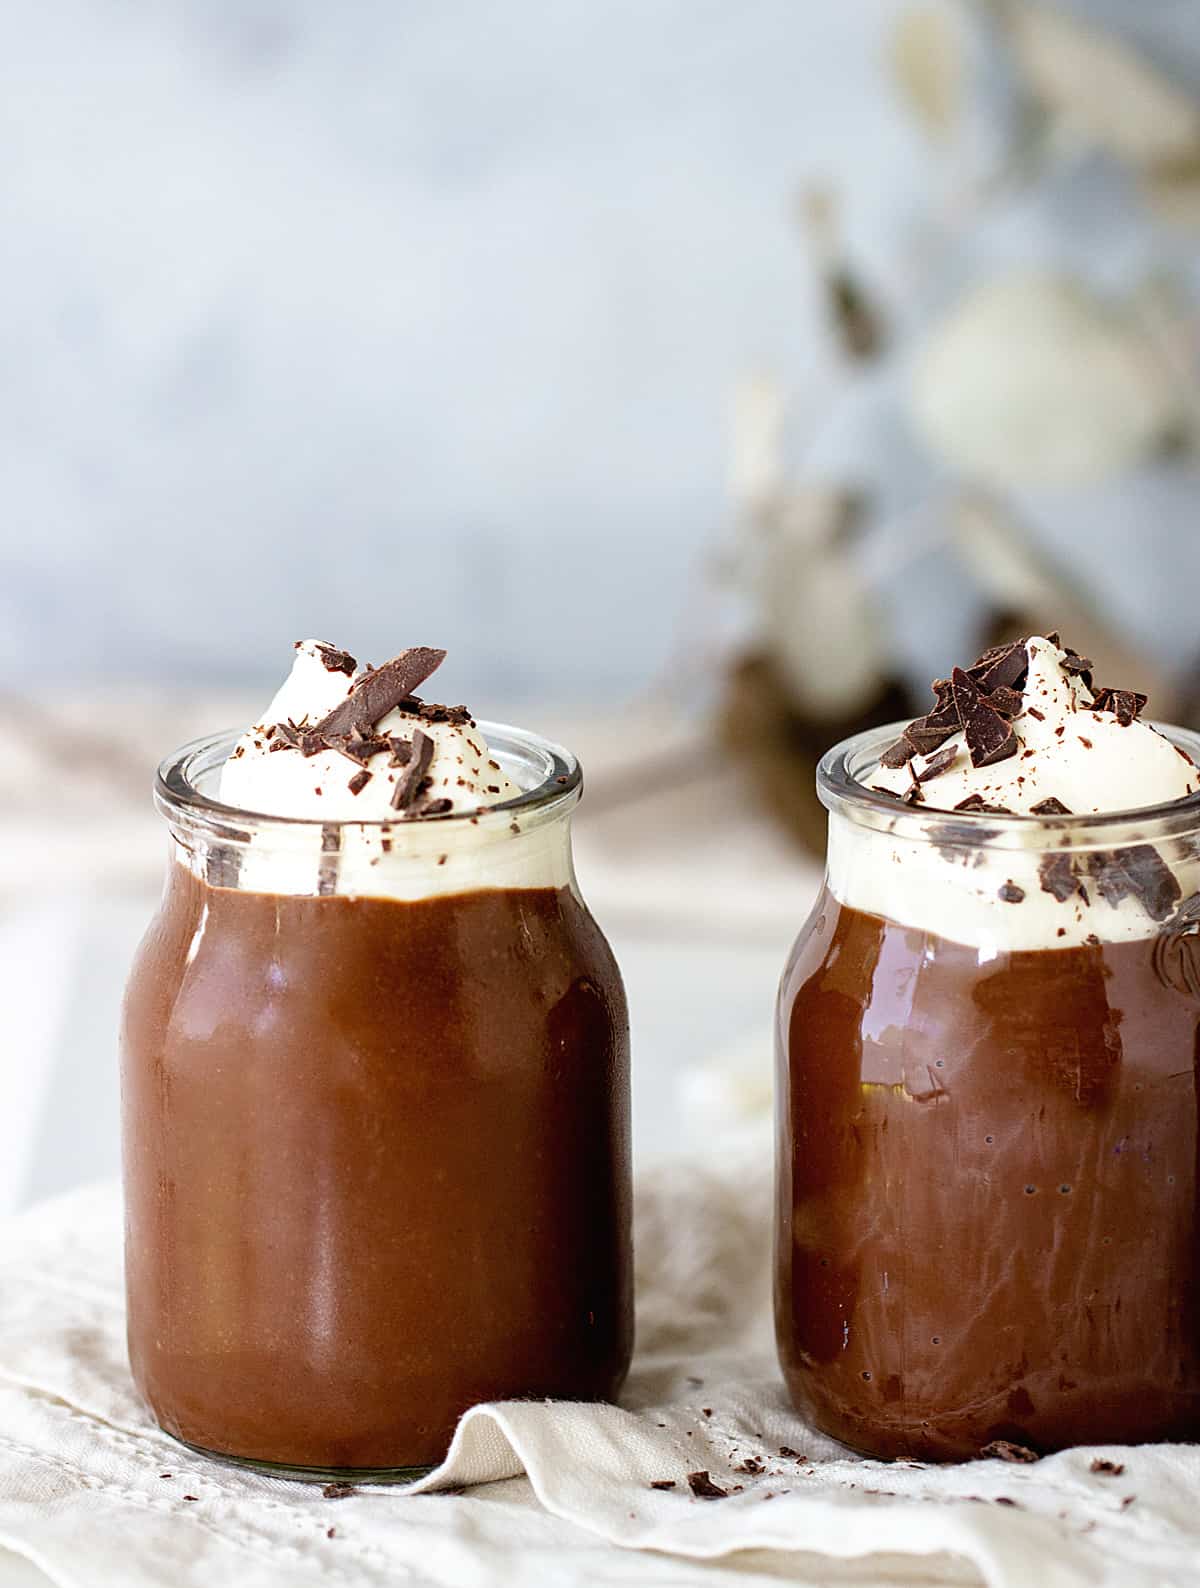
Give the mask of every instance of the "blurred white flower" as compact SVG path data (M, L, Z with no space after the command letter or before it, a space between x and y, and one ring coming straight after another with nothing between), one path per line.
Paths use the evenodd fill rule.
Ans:
M942 460L970 479L1001 487L1082 485L1109 477L1153 454L1178 427L1178 381L1163 364L1136 315L1098 299L1082 283L1046 272L1028 271L993 279L972 291L934 329L916 359L911 390L912 415L917 432Z
M891 32L888 53L892 76L903 102L930 138L939 143L948 143L958 127L962 115L965 93L965 62L961 20L944 6L927 4L910 7L901 14Z
M1003 0L998 9L1019 62L1034 93L1048 111L1082 139L1140 165L1175 159L1200 147L1200 104L1122 41L1052 7L1029 0Z

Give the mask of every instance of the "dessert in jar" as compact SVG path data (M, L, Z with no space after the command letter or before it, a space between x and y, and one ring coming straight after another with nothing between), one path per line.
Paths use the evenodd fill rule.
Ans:
M780 1358L794 1401L826 1432L867 1454L933 1459L974 1457L1001 1440L1036 1454L1083 1442L1133 1442L1200 1438L1200 1220L1197 1207L1200 996L1200 745L1194 735L1141 720L1144 696L1094 683L1090 664L1051 635L996 648L935 686L935 709L908 727L864 734L828 752L817 779L830 819L826 882L783 975L778 1006L776 1325Z
M442 1459L460 1414L476 1401L515 1396L613 1398L625 1376L631 1348L628 1033L623 987L610 950L577 891L569 823L582 783L575 759L531 734L474 721L464 708L429 705L416 694L445 653L416 647L373 670L323 642L300 643L286 684L247 734L197 742L163 763L155 796L172 834L165 892L131 973L123 1017L122 1066L129 1353L135 1378L163 1429L203 1451L309 1477L404 1476Z

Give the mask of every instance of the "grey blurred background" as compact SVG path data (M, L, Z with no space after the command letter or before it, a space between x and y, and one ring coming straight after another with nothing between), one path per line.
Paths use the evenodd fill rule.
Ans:
M467 0L324 3L313 0L49 0L10 14L0 64L0 192L4 232L0 645L4 676L160 673L175 681L273 679L298 633L331 634L375 657L415 636L450 645L462 681L485 675L500 696L628 692L664 663L690 565L725 515L725 408L733 379L750 363L804 360L818 308L802 267L788 210L800 166L857 168L853 226L866 244L884 245L919 174L917 141L879 91L874 35L894 7L876 0L800 10L787 0L732 6L695 0L521 0L504 7Z
M690 1108L698 1125L770 1106L766 1066L774 980L817 881L824 826L811 793L814 756L853 727L922 710L926 681L1000 634L1059 627L1111 683L1150 690L1153 710L1200 726L1200 12L1194 0L742 0L510 0L43 0L5 13L0 64L0 992L6 1109L0 1114L0 1211L117 1167L115 1038L122 980L161 878L163 835L146 796L154 762L193 734L252 720L285 671L294 639L318 634L375 663L410 642L448 646L443 689L484 715L521 717L583 753L591 791L579 821L579 875L625 969L633 1006L638 1150L674 1143Z

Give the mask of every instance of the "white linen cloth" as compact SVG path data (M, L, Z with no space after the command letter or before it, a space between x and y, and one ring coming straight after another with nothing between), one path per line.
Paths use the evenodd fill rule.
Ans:
M1048 1588L1200 1584L1200 1446L1076 1449L1027 1466L988 1460L946 1467L863 1461L810 1430L790 1408L776 1369L769 1328L769 1147L755 1134L717 1168L691 1160L661 1162L638 1181L639 1350L621 1408L517 1401L478 1407L464 1416L444 1465L412 1488L364 1487L345 1499L326 1498L317 1486L274 1480L195 1456L156 1429L132 1386L125 1358L118 1191L109 1184L55 1199L0 1225L0 1550L24 1559L20 1582L47 1580L64 1588L273 1588L317 1582L352 1588L398 1583L454 1588L547 1584L979 1584ZM706 1470L726 1498L694 1498L686 1475ZM1124 1466L1120 1475L1091 1471L1097 1454Z

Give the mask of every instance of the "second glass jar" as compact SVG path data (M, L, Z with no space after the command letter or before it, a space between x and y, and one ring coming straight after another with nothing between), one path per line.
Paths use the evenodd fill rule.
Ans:
M1200 795L1135 816L1042 818L944 814L896 804L860 781L896 733L894 727L851 739L823 759L818 785L830 822L827 881L784 973L778 1005L776 1322L781 1361L794 1399L823 1431L872 1456L959 1459L1002 1439L1042 1453L1075 1444L1200 1438L1200 1221L1197 1198L1200 943L1195 893L1200 884ZM1177 742L1200 760L1197 737L1170 730Z

